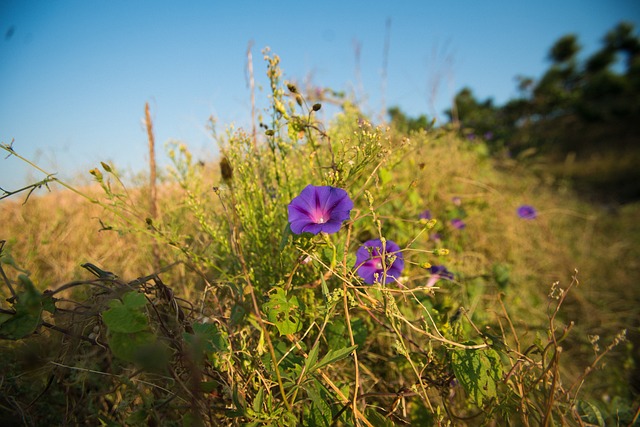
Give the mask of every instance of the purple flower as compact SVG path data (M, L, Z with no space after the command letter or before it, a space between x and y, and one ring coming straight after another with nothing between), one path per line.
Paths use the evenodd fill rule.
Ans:
M532 206L528 205L522 205L517 209L517 213L520 218L529 220L534 219L537 217L537 213L536 209Z
M426 210L425 210L419 214L419 219L431 220L433 218L432 215L431 211L428 209Z
M434 240L436 242L440 242L442 239L442 237L440 233L435 232L430 235L430 239Z
M454 274L448 271L446 267L442 265L435 265L430 267L430 271L431 275L428 280L426 286L431 287L435 285L438 281L442 279L447 280L454 280Z
M366 284L371 284L382 281L385 276L398 280L404 267L404 260L399 246L393 241L387 240L385 250L380 239L366 241L356 252L356 258L355 267L359 276L363 278Z
M450 222L453 227L459 230L461 230L465 228L466 226L465 222L462 220L458 218L455 218L450 221Z
M350 215L350 210L355 206L345 190L329 186L317 186L309 185L302 190L299 196L295 197L288 206L289 219L290 227L293 233L298 234L305 232L316 234L321 232L332 233L336 233L340 228L343 221L349 219Z

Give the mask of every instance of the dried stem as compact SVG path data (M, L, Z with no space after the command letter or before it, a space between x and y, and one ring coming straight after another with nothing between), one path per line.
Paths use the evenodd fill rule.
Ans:
M253 66L252 53L253 41L249 41L247 49L247 70L248 74L247 78L250 91L251 107L251 115L252 137L252 142L255 150L257 146L257 135L255 105L255 82L254 77Z
M353 333L349 311L349 303L347 295L348 295L347 282L343 281L343 305L345 316L345 323L346 323L351 346L355 346L355 341ZM357 350L356 348L353 352L355 384L354 383L354 388L352 404L355 410L357 407L357 402L360 383L359 364ZM352 223L350 223L348 228L346 244L345 245L345 250L343 254L343 259L342 263L343 269L342 273L346 278L347 272L347 263L346 259L347 255L347 249L350 238L352 227Z
M150 114L149 104L148 101L145 105L145 123L149 145L149 167L150 171L149 192L150 202L149 211L149 215L152 220L156 220L158 215L157 189L156 184L157 178L157 174L155 150L155 139L153 131L153 126ZM154 264L153 268L157 271L160 267L160 260L159 249L157 241L154 239L152 243L152 252L154 260Z

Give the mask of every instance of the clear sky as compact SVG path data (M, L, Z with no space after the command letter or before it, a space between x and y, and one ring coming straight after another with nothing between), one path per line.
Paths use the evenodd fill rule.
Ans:
M266 46L281 57L285 79L301 81L310 77L315 84L357 95L365 111L377 117L384 97L387 106L396 105L412 116L423 114L442 117L456 91L468 85L481 100L490 97L499 104L516 95L516 75L539 77L546 68L548 48L563 34L577 33L586 55L599 48L602 36L622 20L640 23L640 0L535 0L386 1L368 0L282 1L46 0L0 0L0 142L8 143L15 138L14 149L64 178L83 173L107 160L124 170L144 169L147 161L147 141L143 123L145 101L150 103L162 164L165 141L181 140L198 153L215 154L216 148L205 127L210 116L216 117L221 131L228 124L247 127L250 122L250 96L246 78L247 46L252 41L256 80L266 88L265 65L260 52ZM11 190L27 182L28 169L16 160L0 158L0 187ZM386 91L382 90L386 22L390 20ZM360 60L356 62L355 46L359 46ZM266 98L264 90L257 98Z

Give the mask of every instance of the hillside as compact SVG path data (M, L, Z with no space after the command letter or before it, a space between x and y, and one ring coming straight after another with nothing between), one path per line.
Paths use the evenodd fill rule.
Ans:
M612 211L584 203L568 189L558 189L513 161L492 160L483 141L469 141L444 130L407 134L371 124L350 106L325 131L311 119L316 106L301 114L280 88L274 92L274 120L258 141L240 130L221 141L221 158L198 164L183 144L172 147L173 169L162 174L156 216L152 218L147 188L124 189L112 165L93 170L97 186L80 190L84 196L57 189L32 195L24 205L18 195L1 201L2 267L8 277L0 287L4 301L0 327L3 365L12 380L2 382L2 418L18 421L17 412L33 423L87 420L134 423L178 422L186 413L193 424L231 423L328 425L332 422L382 425L386 422L443 425L448 420L465 418L464 425L512 419L535 425L550 417L559 422L621 417L631 422L638 404L640 233L640 205L629 204ZM343 189L353 205L338 231L295 234L290 208L308 185ZM358 266L368 244L386 242L387 257L371 285ZM26 334L16 320L33 319L26 302L40 299L37 325ZM68 285L52 308L42 292ZM26 289L16 300L11 298L11 287ZM114 275L80 265L88 262ZM472 375L476 363L486 371ZM528 216L518 209L525 206L532 210ZM50 410L72 406L72 412Z

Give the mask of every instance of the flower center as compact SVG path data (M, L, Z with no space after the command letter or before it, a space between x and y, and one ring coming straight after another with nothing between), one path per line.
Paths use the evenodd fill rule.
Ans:
M324 217L326 216L324 212L321 210L317 210L311 215L311 219L314 223L319 224L323 224L327 221Z

